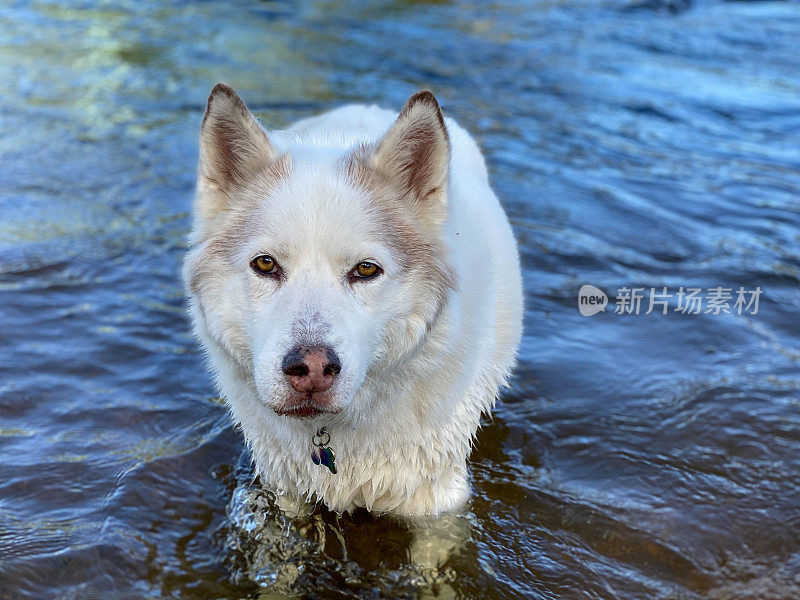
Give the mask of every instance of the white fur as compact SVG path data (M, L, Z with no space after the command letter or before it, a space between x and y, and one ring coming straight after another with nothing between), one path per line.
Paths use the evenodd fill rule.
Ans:
M398 114L378 107L348 106L299 122L287 130L267 133L275 155L291 155L291 175L272 189L254 184L240 193L257 206L254 232L243 232L234 253L237 268L217 268L199 292L190 292L190 309L197 336L204 345L222 393L251 450L262 481L290 503L294 501L322 501L332 510L347 511L359 508L405 516L434 515L459 508L470 496L466 461L482 413L490 410L512 367L521 334L522 298L518 253L509 222L489 185L485 164L476 143L453 119L446 119L451 151L446 220L441 229L444 259L456 274L457 285L431 327L409 307L434 301L402 279L397 257L381 241L363 198L342 173L341 159L361 144L377 142L393 124ZM310 336L335 348L344 366L334 388L340 412L303 419L277 415L272 408L288 392L277 365L299 337ZM289 277L283 286L253 275L244 265L258 252L280 253ZM330 433L338 470L336 475L310 461L310 444L313 433L323 424ZM204 259L208 243L209 217L198 214L185 269L187 284ZM342 272L367 257L377 261L386 270L379 280L348 288L342 284ZM210 192L201 175L198 196ZM248 360L232 360L236 352Z

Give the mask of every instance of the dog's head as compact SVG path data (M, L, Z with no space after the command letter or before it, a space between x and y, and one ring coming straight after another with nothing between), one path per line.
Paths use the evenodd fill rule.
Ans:
M212 90L201 129L199 169L194 228L184 272L197 334L204 343L219 377L233 377L253 387L264 404L279 414L301 417L347 410L367 376L376 377L386 369L396 369L417 350L455 284L440 231L445 218L449 167L449 140L438 103L429 91L412 95L395 122L377 143L338 152L305 146L299 137L292 142L271 140L233 90L220 84Z

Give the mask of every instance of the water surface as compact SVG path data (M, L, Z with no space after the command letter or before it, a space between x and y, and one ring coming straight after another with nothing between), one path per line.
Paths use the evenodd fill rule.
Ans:
M800 294L800 4L785 2L658 1L624 2L296 2L69 2L7 2L0 6L0 409L0 598L107 598L378 597L541 598L786 599L800 597ZM179 273L192 199L199 124L207 93L219 79L233 85L270 128L352 100L397 108L419 87L433 88L447 112L473 132L484 147L493 182L519 237L528 302L518 375L482 429L471 461L474 500L456 523L464 535L447 564L428 580L408 565L410 532L384 520L317 514L292 524L275 513L238 461L244 447L215 391L187 322ZM577 289L588 282L615 296L618 287L762 288L758 314L681 314L673 298L668 314L618 315L613 308L589 318L578 313Z

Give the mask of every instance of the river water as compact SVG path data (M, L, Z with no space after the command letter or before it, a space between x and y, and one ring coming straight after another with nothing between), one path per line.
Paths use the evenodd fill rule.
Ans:
M800 596L800 3L671 0L492 2L184 2L38 1L0 4L0 598L412 598L436 595L461 598L788 599ZM219 79L235 87L265 123L274 128L345 102L369 102L397 108L420 86L434 89L446 112L470 129L484 147L492 180L518 235L526 288L525 333L516 377L479 435L471 460L474 494L467 513L454 519L462 533L446 564L436 573L419 573L407 561L413 533L383 519L321 513L290 523L250 483L240 434L232 428L188 327L179 275L192 200L199 124L208 92ZM591 283L611 297L605 311L584 317L578 309L578 289ZM682 310L681 288L701 289L701 312ZM713 310L712 289L732 290L727 310ZM759 307L735 305L738 289L758 294ZM625 289L643 289L640 312L624 302ZM645 315L656 292L668 299Z

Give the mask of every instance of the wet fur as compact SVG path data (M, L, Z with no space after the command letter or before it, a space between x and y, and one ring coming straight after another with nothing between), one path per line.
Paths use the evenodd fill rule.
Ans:
M251 450L262 481L276 491L284 502L323 502L334 511L360 508L407 517L437 514L458 509L470 496L466 461L482 413L490 410L513 365L521 333L522 301L518 256L510 226L489 185L484 163L476 144L453 120L443 118L436 99L428 91L414 95L398 115L376 107L350 106L299 122L286 131L264 132L232 89L219 84L212 92L202 126L195 220L184 272L195 333L204 348L219 387ZM275 406L291 397L277 365L285 352L299 343L327 344L342 357L342 371L329 399L337 412L304 419L275 414ZM365 253L380 255L386 270L378 281L348 285L341 273ZM338 471L336 476L311 462L310 438L322 424L330 430ZM270 282L253 274L248 265L254 250L278 253L287 266L285 280Z

